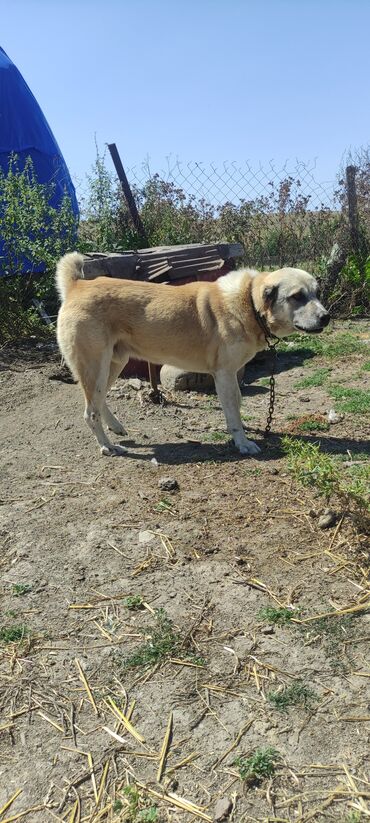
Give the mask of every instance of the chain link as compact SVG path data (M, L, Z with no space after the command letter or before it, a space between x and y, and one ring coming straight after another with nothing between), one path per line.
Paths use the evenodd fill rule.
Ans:
M271 373L269 385L270 387L269 405L268 412L267 421L264 433L265 438L269 436L271 428L273 418L275 399L275 375L277 360L277 353L276 349L277 343L271 344L266 336L267 344L272 356L271 359Z

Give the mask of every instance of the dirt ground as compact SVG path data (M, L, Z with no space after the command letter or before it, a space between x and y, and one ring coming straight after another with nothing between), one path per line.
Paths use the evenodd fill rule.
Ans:
M280 434L290 432L334 455L345 477L352 462L363 463L369 443L364 413L347 412L328 428L327 411L339 405L328 392L331 384L364 389L369 380L366 325L362 323L338 324L326 337L351 334L363 343L364 351L314 357L288 346L280 357L273 436L262 440L268 405L268 363L263 359L248 366L243 391L243 414L263 453L256 459L240 457L224 433L224 420L215 395L187 392L167 395L167 405L151 405L145 384L139 389L120 379L110 394L110 406L128 429L126 457L103 458L84 420L80 387L54 379L60 359L52 345L3 350L0 354L0 536L2 572L0 638L0 821L54 821L217 821L337 821L359 823L370 817L369 744L370 710L368 644L370 638L366 538L347 513L336 509L338 517L329 529L319 529L318 519L326 504L315 489L302 487L289 473ZM268 747L273 748L274 769L259 779L241 779L238 761ZM275 623L259 611L267 607L290 609L295 620ZM329 369L323 385L299 388L296 384L325 367ZM304 697L281 708L275 695L293 694L298 684ZM359 610L309 621L312 617L356 606ZM161 489L163 478L176 480L178 490ZM312 431L301 433L302 421L311 421ZM314 420L324 428L314 431Z

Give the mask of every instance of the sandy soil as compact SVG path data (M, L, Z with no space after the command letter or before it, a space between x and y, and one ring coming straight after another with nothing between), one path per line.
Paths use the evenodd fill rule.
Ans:
M317 519L326 504L314 489L303 488L290 476L281 446L282 432L299 433L302 420L326 421L327 410L336 405L327 392L331 382L364 389L368 371L364 371L365 353L327 360L288 352L281 354L273 437L262 440L268 405L267 364L261 360L247 369L242 408L252 435L263 447L258 459L240 458L224 433L224 421L215 395L186 392L167 395L167 405L152 406L144 383L139 391L120 379L110 394L111 407L128 429L127 457L104 459L83 420L80 387L57 380L59 359L53 347L37 346L2 350L0 361L0 534L2 583L0 697L0 819L35 821L188 821L196 819L246 821L363 821L370 815L370 785L366 782L369 717L369 616L366 610L366 538L344 511L330 529L320 530ZM345 413L343 419L327 430L301 435L339 458L344 475L351 461L363 461L369 433L364 415ZM241 780L236 759L249 756L262 747L275 748L275 773L258 781ZM298 683L305 688L306 701L279 711L270 695ZM264 607L290 607L297 622L271 623L259 614ZM323 366L332 369L323 386L297 389L298 382ZM360 611L305 623L308 618L358 604ZM172 724L160 779L158 770L168 722ZM169 476L179 488L165 491L160 485ZM191 802L190 811L180 809L174 796ZM366 341L363 324L349 330ZM137 788L124 793L126 783Z

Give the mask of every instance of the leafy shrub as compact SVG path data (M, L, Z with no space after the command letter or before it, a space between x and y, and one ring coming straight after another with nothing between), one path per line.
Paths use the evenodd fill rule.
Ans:
M54 286L54 273L57 260L69 249L75 245L77 225L69 197L65 194L58 208L51 205L55 185L38 183L31 157L26 160L24 167L20 168L17 156L12 154L7 173L0 169L0 233L4 249L4 255L0 262L0 340L13 339L21 335L31 333L40 327L39 319L32 308L32 298L44 300L49 313L57 310L57 301ZM43 271L41 277L32 273ZM26 266L27 274L22 274Z

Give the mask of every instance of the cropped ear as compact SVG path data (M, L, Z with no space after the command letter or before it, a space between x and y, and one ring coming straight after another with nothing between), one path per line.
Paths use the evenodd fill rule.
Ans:
M271 307L275 301L277 297L278 291L278 286L269 286L271 287L266 287L263 291L263 298L264 302L267 307Z

